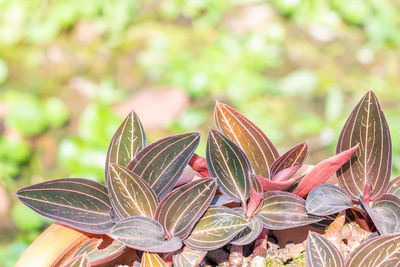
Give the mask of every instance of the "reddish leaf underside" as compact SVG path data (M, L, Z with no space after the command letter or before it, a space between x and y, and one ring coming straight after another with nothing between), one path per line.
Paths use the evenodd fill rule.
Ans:
M349 162L344 165L338 170L337 174L340 185L354 198L358 198L363 193L366 183L370 182L372 186L372 192L371 199L377 198L385 192L388 186L390 178L392 162L392 147L390 134L388 125L383 112L376 96L372 91L369 91L354 108L344 126L340 134L337 146L337 154L346 150L359 143L359 148Z
M344 164L350 159L354 152L358 149L358 145L351 148L329 158L322 161L315 166L312 170L308 172L300 182L296 189L295 189L293 193L301 197L305 197L313 188L323 183L328 180L330 176L331 176Z
M210 176L207 165L206 159L196 154L194 154L188 163L191 168L200 174L205 178L209 178Z
M285 181L275 181L267 179L263 177L258 176L257 178L262 186L264 192L277 191L286 191L292 187L292 185L301 177L296 177L289 179Z
M252 217L255 212L260 205L261 202L263 198L263 192L262 187L256 175L251 173L250 174L250 195L249 202L247 206L246 216L248 217Z
M248 157L255 174L268 178L270 178L269 170L274 161L279 157L279 153L275 147L265 134L252 122L239 112L225 104L217 103L214 112L214 120L217 128L225 135L240 147Z
M280 182L284 182L290 179L303 165L296 165L282 170L273 176L271 180L273 181Z
M292 173L292 175L298 170L305 161L307 159L308 153L308 142L304 142L292 148L285 153L277 159L275 160L270 169L271 173L270 175L272 180L276 180L280 181L282 178L273 177L275 176L280 172L281 172L286 169L291 168L291 169L295 169L297 170ZM295 166L300 166L296 169Z

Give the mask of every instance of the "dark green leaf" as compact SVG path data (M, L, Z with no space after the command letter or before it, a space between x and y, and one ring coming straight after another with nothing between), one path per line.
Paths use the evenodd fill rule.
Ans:
M187 246L185 246L182 251L179 252L173 255L173 266L176 267L189 267L198 266L202 260L205 256L207 252L205 251L194 250Z
M78 251L74 253L74 257L82 255L86 255L90 263L94 265L110 261L118 257L126 249L125 245L114 240L111 244L104 248L99 248L103 241L103 239L96 238L92 238L83 245Z
M376 237L364 242L348 255L345 263L346 267L390 267L399 266L400 258L400 234L393 234L389 235L380 236Z
M187 184L176 189L167 195L158 206L155 216L155 219L159 221L165 228L168 234L179 238L183 240L189 235L194 225L203 214L209 206L216 191L215 180L206 178L208 179L203 179Z
M291 228L306 225L320 221L322 218L321 217L311 216L308 215L305 206L305 200L291 193L275 191L276 192L268 192L264 194L264 198L262 207L260 211L255 216L259 218L263 223L265 228L272 230L279 230Z
M146 182L136 174L126 168L116 164L111 164L109 172L110 178L109 185L109 193L112 205L119 218L125 218L135 216L143 216L153 218L158 202L156 195Z
M271 179L281 171L285 169L293 167L293 166L302 165L307 158L308 154L308 144L309 143L305 142L294 147L289 150L284 154L274 161L274 162L271 166L270 170L271 172L270 177L271 175Z
M140 250L151 252L156 252L160 253L165 252L172 252L178 250L182 245L181 241L177 238L173 237L168 240L165 240L166 235L164 229L161 224L154 220L146 217L136 216L124 219L115 224L109 233L109 236L118 241L130 247Z
M113 225L110 215L111 206L106 187L101 184L91 180L78 178L64 178L45 182L25 187L17 191L16 195L21 202L36 212L46 217L57 221L61 223L86 232L95 233L106 233Z
M105 180L107 185L109 181L108 174L108 170L110 163L115 163L120 165L126 167L136 154L145 147L147 143L146 136L145 132L141 123L136 113L132 111L125 119L119 127L112 138L108 149L105 166Z
M195 226L189 237L184 242L185 244L193 249L200 250L213 250L222 247L230 241L242 230L248 225L247 220L234 210L221 206L211 206Z
M308 195L306 202L306 208L308 213L320 216L324 216L334 214L350 208L353 206L352 200L346 191L337 186L329 184L324 184L314 188Z
M321 235L314 232L309 232L309 234L306 243L306 265L310 267L344 267L344 260L342 255L338 248L332 243Z
M249 174L251 167L247 158L243 151L235 144L222 134L216 131L211 129L208 137L206 153L207 164L211 177L216 178L219 189L233 200L246 204L247 199L250 195Z
M392 147L390 134L386 119L377 98L373 92L369 91L360 101L351 113L342 130L337 145L337 153L347 150L357 144L360 146L349 162L342 166L337 172L338 179L340 184L354 199L363 194L366 183L370 182L372 186L372 199L377 198L385 192L388 186L390 178L392 162Z
M255 174L263 177L270 178L269 170L274 161L280 156L276 148L263 132L253 123L244 116L234 109L222 103L217 103L214 113L214 120L217 128L225 135L234 142L246 153L253 168Z
M170 192L178 180L188 163L198 145L201 136L197 133L187 133L187 134L172 136L165 138L151 144L138 153L134 159L129 163L128 168L145 180L149 184L156 194L160 201L164 196Z

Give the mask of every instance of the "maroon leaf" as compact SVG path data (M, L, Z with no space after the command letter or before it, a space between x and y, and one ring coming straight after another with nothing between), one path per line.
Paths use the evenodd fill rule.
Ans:
M395 195L399 197L400 197L400 176L396 178L391 181L389 185L388 189L386 193L394 194Z
M340 185L355 199L362 195L367 182L371 182L372 188L372 199L377 198L385 192L388 186L390 178L392 162L392 147L390 134L386 119L376 96L372 91L369 91L360 101L351 113L342 130L337 145L337 153L344 151L357 144L360 146L351 161L344 165L338 170L337 174Z
M306 208L308 213L320 216L325 216L337 213L350 208L353 206L352 200L346 191L337 186L328 184L324 184L316 187L308 194L306 201Z
M308 154L308 142L304 142L292 148L285 153L277 159L275 160L270 169L272 180L276 180L278 179L273 177L278 174L280 172L286 169L296 166L302 165L307 158ZM297 170L293 173L294 174Z
M208 168L211 176L216 179L220 191L235 201L240 202L245 206L250 193L249 182L249 173L251 170L250 164L244 152L234 143L222 134L215 130L210 129L207 144L206 154Z
M216 189L215 181L212 179L202 179L188 184L187 184L176 189L166 196L159 205L156 211L155 218L157 220L163 225L166 230L168 235L177 237L183 240L189 235L194 225L203 214L209 206L215 193Z
M235 237L239 232L245 228L248 224L247 220L234 210L221 206L211 206L205 213L195 226L188 238L184 241L185 245L197 250L213 250L222 247Z
M332 243L321 235L310 231L307 239L306 246L306 265L310 267L344 267L344 260L342 255L338 248Z
M65 178L45 182L25 187L17 191L16 195L21 202L36 212L46 217L57 221L61 223L86 232L99 234L106 233L113 225L110 215L111 206L106 187L101 184L91 180L78 178Z
M400 234L393 234L389 235L380 236L376 237L364 242L348 255L345 264L346 267L380 267L399 266L400 252Z
M197 133L188 133L185 134L167 137L151 144L139 152L131 162L129 163L128 168L145 180L149 184L156 194L159 200L160 200L171 191L174 186L183 172L198 145L201 136Z
M147 142L146 135L143 127L136 113L132 111L125 119L119 127L112 138L108 149L107 156L105 164L105 180L108 185L109 177L108 168L110 163L115 163L120 165L126 167L136 154L146 146Z
M136 174L126 168L116 164L112 163L109 168L110 181L108 185L111 202L114 208L118 218L125 218L135 216L143 216L153 218L158 202L156 195L146 182Z
M400 232L400 198L392 194L385 194L380 198L374 202L369 208L368 204L363 201L361 201L362 206L368 214L374 223L375 226L382 235L387 234L396 233Z
M306 174L297 187L293 193L301 197L305 197L313 188L325 182L331 176L344 164L350 159L352 155L357 149L359 145L355 145L355 146L336 155L324 160L319 163L310 171Z
M280 156L276 148L263 132L252 122L233 108L221 103L217 103L214 112L214 120L217 127L220 131L235 143L246 153L253 168L255 174L268 178L270 178L269 170L274 161Z

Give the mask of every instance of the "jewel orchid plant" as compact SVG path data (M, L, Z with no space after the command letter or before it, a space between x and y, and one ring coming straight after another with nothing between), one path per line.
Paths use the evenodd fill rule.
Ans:
M389 128L382 109L376 95L370 90L359 102L352 111L341 132L337 146L337 154L357 144L359 145L351 159L337 171L337 176L339 185L325 184L316 187L307 195L306 206L308 213L321 216L331 215L336 213L343 214L346 210L360 226L374 233L346 256L342 253L340 243L330 240L319 234L310 232L307 240L306 255L307 266L324 266L329 262L330 266L347 267L355 267L398 266L400 254L400 176L390 182L392 163L392 146Z
M132 111L120 125L110 142L105 163L105 185L88 179L76 178L66 178L47 181L20 189L15 193L19 200L36 212L61 224L89 233L102 235L104 239L111 238L110 245L104 249L98 239L92 239L75 252L66 266L77 264L84 266L108 262L127 250L134 249L140 257L142 266L152 265L197 266L209 251L220 248L229 243L237 247L248 244L259 238L266 239L269 230L282 230L320 222L325 214L311 214L307 211L305 198L313 188L324 183L336 172L340 173L359 146L360 142L343 145L337 154L313 166L305 164L308 154L308 142L301 143L280 156L274 145L258 127L243 115L225 104L217 103L214 114L217 130L209 130L205 159L195 154L200 138L199 133L189 133L167 137L148 145L145 131L137 115Z

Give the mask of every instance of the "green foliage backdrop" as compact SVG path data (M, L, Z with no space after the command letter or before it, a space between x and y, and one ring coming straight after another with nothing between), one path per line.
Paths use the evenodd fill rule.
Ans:
M199 152L204 153L207 128L212 126L212 111L215 99L232 105L258 124L282 150L308 139L311 147L311 163L334 153L338 133L355 102L369 89L373 89L381 101L390 126L394 143L394 178L400 171L400 111L400 3L392 0L275 0L271 1L151 0L136 1L122 0L66 0L50 1L28 0L0 0L0 202L5 204L0 207L0 265L12 267L24 248L50 223L16 202L11 193L21 186L48 179L64 177L87 177L102 181L104 160L108 142L122 117L137 105L145 106L141 114L153 114L156 119L165 113L171 113L170 118L149 125L150 141L169 134L200 130L203 134ZM158 98L164 91L170 100Z

